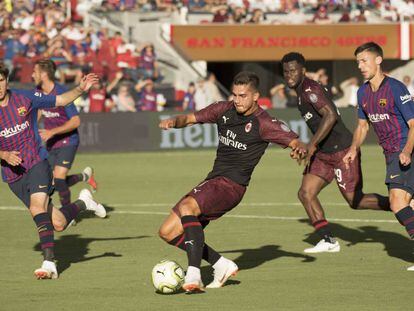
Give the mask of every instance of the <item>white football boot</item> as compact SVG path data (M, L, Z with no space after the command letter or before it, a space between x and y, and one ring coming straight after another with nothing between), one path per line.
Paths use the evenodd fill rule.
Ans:
M205 287L209 288L218 288L222 287L229 278L236 275L238 271L238 266L232 261L222 256L217 262L217 263L213 265L214 271L214 278L212 282Z
M183 286L182 287L188 294L195 293L201 293L205 291L204 285L201 279L201 276L200 269L195 267L189 266L186 273Z
M42 264L41 268L35 270L34 273L37 279L56 279L58 278L58 274L55 263L52 261L50 261L44 260Z
M89 210L94 212L96 216L100 217L101 218L105 218L106 216L106 211L103 205L96 202L95 202L91 193L88 189L82 189L79 195L79 200L81 200L85 203L86 207L86 210Z
M414 271L414 266L410 266L412 267L408 267L407 270L408 271Z
M334 241L336 242L334 243L327 242L323 239L319 241L314 247L305 249L304 252L307 253L313 253L332 252L339 252L340 250L340 246L338 241Z

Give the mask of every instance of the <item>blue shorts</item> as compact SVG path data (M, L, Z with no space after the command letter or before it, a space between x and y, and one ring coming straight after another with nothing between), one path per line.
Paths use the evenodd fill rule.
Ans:
M48 158L49 164L53 170L55 166L59 166L64 167L70 169L74 161L78 146L69 146L65 147L53 149L52 149L47 153L49 153Z
M386 167L386 176L385 183L388 187L388 189L400 189L404 190L412 195L414 194L414 156L412 156L411 164L407 166L400 165L399 157L399 153L394 153L387 156Z
M53 176L52 171L47 161L43 160L35 165L26 173L18 180L14 182L9 184L9 187L16 196L29 208L30 204L30 198L31 194L42 192L48 194L49 196L52 195L54 189L52 185Z

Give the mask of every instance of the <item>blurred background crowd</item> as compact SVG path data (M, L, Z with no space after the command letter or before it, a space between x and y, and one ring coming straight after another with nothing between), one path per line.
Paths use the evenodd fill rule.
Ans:
M158 53L151 42L132 42L120 32L110 32L104 27L99 28L86 26L83 22L84 13L92 9L101 12L115 11L148 12L164 12L181 15L183 23L279 24L284 23L298 24L309 23L325 24L343 22L354 22L358 23L411 21L414 15L414 0L392 0L388 1L362 0L222 0L94 0L87 1L75 0L5 0L0 3L0 57L11 73L10 80L16 84L29 85L33 82L31 76L35 60L46 58L52 59L57 65L57 81L61 83L78 83L83 74L92 71L98 74L102 81L86 98L82 98L76 103L79 109L85 112L146 111L159 111L164 109L187 110L198 110L215 101L225 99L229 96L220 86L215 75L211 73L189 84L187 89L174 89L174 95L172 100L157 90L163 85L164 76L159 64ZM337 85L333 85L326 69L322 68L308 73L309 77L318 81L323 85L339 107L355 106L359 80L353 76ZM295 92L288 89L280 77L277 82L259 101L264 108L283 108L297 105ZM413 90L411 78L408 74L403 79L409 89Z

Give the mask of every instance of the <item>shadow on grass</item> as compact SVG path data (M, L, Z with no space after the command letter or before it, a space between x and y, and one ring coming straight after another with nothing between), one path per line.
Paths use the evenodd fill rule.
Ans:
M58 271L60 274L70 267L72 263L77 263L105 257L122 257L122 255L114 252L106 252L99 255L92 256L86 257L89 251L89 245L91 242L110 241L122 241L126 240L147 238L148 236L125 237L113 238L88 238L82 237L76 233L71 235L66 235L62 236L57 240L55 242L55 259L56 257ZM37 243L34 247L34 251L41 251L40 244L41 243Z
M223 251L219 252L222 254L231 253L241 253L234 261L238 266L240 270L246 270L254 268L259 266L267 262L284 257L289 257L302 259L302 262L313 262L317 258L304 254L292 252L282 250L279 245L266 245L261 247L253 249L240 249ZM203 267L201 271L203 280L207 280L207 284L212 281L212 268L209 266ZM228 280L224 286L235 285L240 284L240 281L236 280Z
M389 256L397 258L411 263L414 262L413 243L408 237L395 232L386 231L376 226L361 226L356 229L346 227L340 224L329 222L333 235L343 241L348 242L344 245L348 247L361 243L379 243L383 245L385 250ZM315 233L310 233L304 241L315 245L320 239ZM399 223L394 225L399 226Z

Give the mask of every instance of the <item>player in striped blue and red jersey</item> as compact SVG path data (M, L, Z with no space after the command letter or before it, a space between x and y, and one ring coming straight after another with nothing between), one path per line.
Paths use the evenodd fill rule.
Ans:
M68 173L73 163L79 143L79 134L77 129L80 125L80 121L79 114L74 104L72 103L64 107L44 108L40 110L40 114L43 119L44 129L39 130L42 141L46 142L46 146L48 153L48 160L50 165L53 170L54 185L59 194L61 205L68 205L71 201L71 194L69 187L74 185L81 181L87 181L96 191L96 184L91 167L86 167L82 173L67 176ZM52 60L46 59L36 61L32 76L34 81L37 85L36 90L44 94L57 95L62 94L67 91L66 87L55 82L54 79L56 70L56 66Z
M80 211L87 209L97 212L104 212L103 206L94 202L89 191L85 189L81 193L78 200L72 204L64 206L60 209L54 208L49 198L53 190L51 169L46 159L47 153L41 146L37 126L37 109L42 108L47 108L67 105L98 81L97 75L89 74L83 78L79 86L63 94L56 96L52 95L48 96L36 91L8 90L8 69L0 63L0 153L2 177L12 191L28 208L36 224L44 259L42 267L35 270L36 277L40 279L49 278L57 278L58 274L54 260L54 230L61 231L65 229L68 223L77 216Z
M383 59L383 52L381 47L372 41L358 47L355 52L358 66L366 82L358 89L358 124L353 137L353 141L349 151L342 160L348 165L356 158L358 151L366 136L371 123L377 136L384 153L386 162L386 177L385 182L388 188L389 193L390 207L398 220L406 229L410 238L414 240L414 212L410 206L410 201L414 193L414 167L413 158L414 136L414 104L408 91L403 83L393 78L384 75L381 66ZM414 271L414 265L407 270Z

